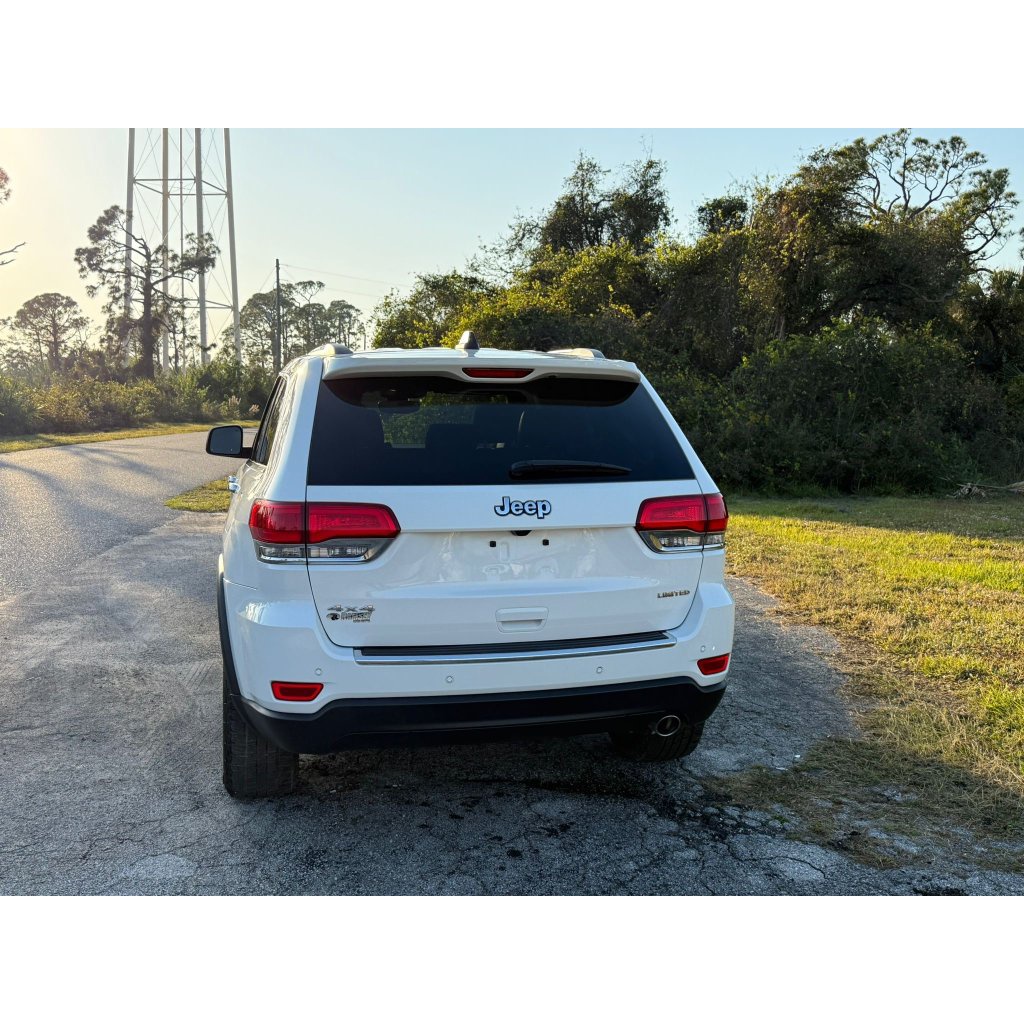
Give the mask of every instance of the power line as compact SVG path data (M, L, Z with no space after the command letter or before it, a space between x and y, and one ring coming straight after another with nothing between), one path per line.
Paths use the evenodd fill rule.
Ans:
M257 294L262 293L264 289L268 283L271 277L274 273L274 269L271 269L267 274L258 290L257 289Z
M385 297L385 293L369 293L347 288L340 288L327 285L321 290L341 295L353 295L370 298L379 301ZM287 276L283 276L282 280L287 284L295 285L299 283ZM281 264L282 269L290 265ZM297 268L293 267L290 269L310 269L308 268Z
M390 287L398 288L405 287L405 285L379 279L371 279L354 275L346 274L314 268L285 264L282 264L282 267L330 276L345 278L370 283L376 283L386 285Z

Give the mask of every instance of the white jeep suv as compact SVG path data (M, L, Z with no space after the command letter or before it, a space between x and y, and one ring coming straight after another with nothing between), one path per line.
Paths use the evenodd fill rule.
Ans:
M618 751L640 760L668 760L692 752L724 691L733 637L734 606L724 584L725 501L670 413L637 367L590 350L512 351L481 348L469 332L456 348L351 350L327 345L286 365L275 385L251 448L237 426L214 428L207 441L208 453L246 459L233 488L220 561L219 610L224 669L224 784L235 797L259 797L289 793L296 785L298 755L389 744L513 738L525 734L609 733Z

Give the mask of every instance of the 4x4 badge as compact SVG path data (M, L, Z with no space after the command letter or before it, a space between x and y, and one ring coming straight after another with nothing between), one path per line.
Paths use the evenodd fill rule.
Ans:
M495 505L494 510L497 515L502 516L512 515L517 516L525 515L534 516L541 520L551 513L552 507L550 501L544 500L512 501L509 496L504 496L501 505Z
M369 622L375 609L374 605L356 606L349 606L335 605L328 608L327 617L333 621L343 620L355 622Z

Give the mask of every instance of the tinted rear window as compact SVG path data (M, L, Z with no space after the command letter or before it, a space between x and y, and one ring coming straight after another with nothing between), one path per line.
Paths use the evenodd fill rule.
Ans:
M670 428L645 390L636 383L588 378L546 377L532 382L498 386L438 377L392 377L334 379L320 384L308 472L309 485L438 485L507 484L516 477L509 472L515 464L539 462L600 463L627 470L608 475L577 466L562 478L549 465L545 482L692 479L693 473Z

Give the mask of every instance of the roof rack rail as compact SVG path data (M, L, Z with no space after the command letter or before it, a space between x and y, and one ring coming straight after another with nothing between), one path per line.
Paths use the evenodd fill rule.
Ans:
M467 330L462 335L459 341L455 347L460 350L473 351L479 350L480 346L473 332Z
M566 356L579 358L598 359L605 359L604 354L599 350L591 348L579 347L548 350L547 354L551 355Z
M318 346L307 353L310 356L336 356L353 355L352 351L348 346L337 343L329 343Z

